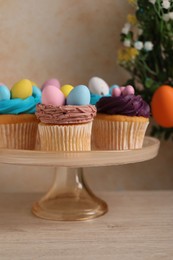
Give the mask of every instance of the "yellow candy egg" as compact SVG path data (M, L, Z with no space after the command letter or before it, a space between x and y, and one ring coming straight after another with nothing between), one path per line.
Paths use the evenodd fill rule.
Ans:
M67 85L63 85L60 89L63 93L66 98L74 87L72 85L66 84Z
M36 82L30 81L32 85L33 86L37 86L37 84L35 83Z
M11 94L12 98L19 98L24 99L30 96L32 96L32 84L30 80L24 79L22 80L18 81L20 82L15 83L11 89Z

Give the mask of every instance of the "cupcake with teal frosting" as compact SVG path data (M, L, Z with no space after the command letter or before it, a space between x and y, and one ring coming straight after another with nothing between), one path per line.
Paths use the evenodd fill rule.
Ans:
M15 149L27 149L31 150L35 148L37 132L38 124L38 120L35 115L36 105L41 102L41 92L34 82L26 79L23 79L13 85L10 91L4 83L0 83L0 137L1 135L0 142L0 148Z

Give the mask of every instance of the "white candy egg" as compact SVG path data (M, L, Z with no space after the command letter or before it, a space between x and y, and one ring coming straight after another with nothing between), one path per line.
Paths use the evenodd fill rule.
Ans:
M88 87L89 88L91 93L100 95L104 95L102 96L109 94L109 87L107 83L102 79L98 77L93 77L89 80Z

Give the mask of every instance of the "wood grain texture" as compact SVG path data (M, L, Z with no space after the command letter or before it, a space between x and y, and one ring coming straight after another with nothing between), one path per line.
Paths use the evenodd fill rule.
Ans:
M12 164L31 165L57 166L72 167L89 167L114 165L118 165L131 163L145 161L153 158L157 156L159 148L160 142L155 138L149 137L145 137L144 142L143 148L141 149L128 150L118 151L113 150L109 151L102 151L80 152L50 152L38 151L20 150L16 150L0 149L0 163Z
M35 201L42 195L38 194L0 194L0 259L49 259L93 260L97 259L102 260L173 260L173 191L166 192L162 191L144 192L120 192L100 193L99 196L106 200L109 206L109 212L105 215L92 221L82 222L60 222L44 220L37 218L31 214L31 204Z

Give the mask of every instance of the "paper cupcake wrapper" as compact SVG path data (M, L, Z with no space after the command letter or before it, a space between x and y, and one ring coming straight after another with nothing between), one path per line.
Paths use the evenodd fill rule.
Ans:
M110 150L117 150L134 149L138 149L142 148L145 134L149 122L122 122L120 121L118 122L102 120L98 120L96 119L93 124L92 137L92 145L93 149Z
M30 122L32 123L28 123L8 124L0 124L0 148L15 149L25 149L30 150L35 149L36 134L37 134L38 123L34 122Z
M67 125L69 126L61 125L53 125L39 124L38 129L40 140L40 150L51 151L90 151L91 149L91 136L92 122L89 122L91 123L76 125Z

